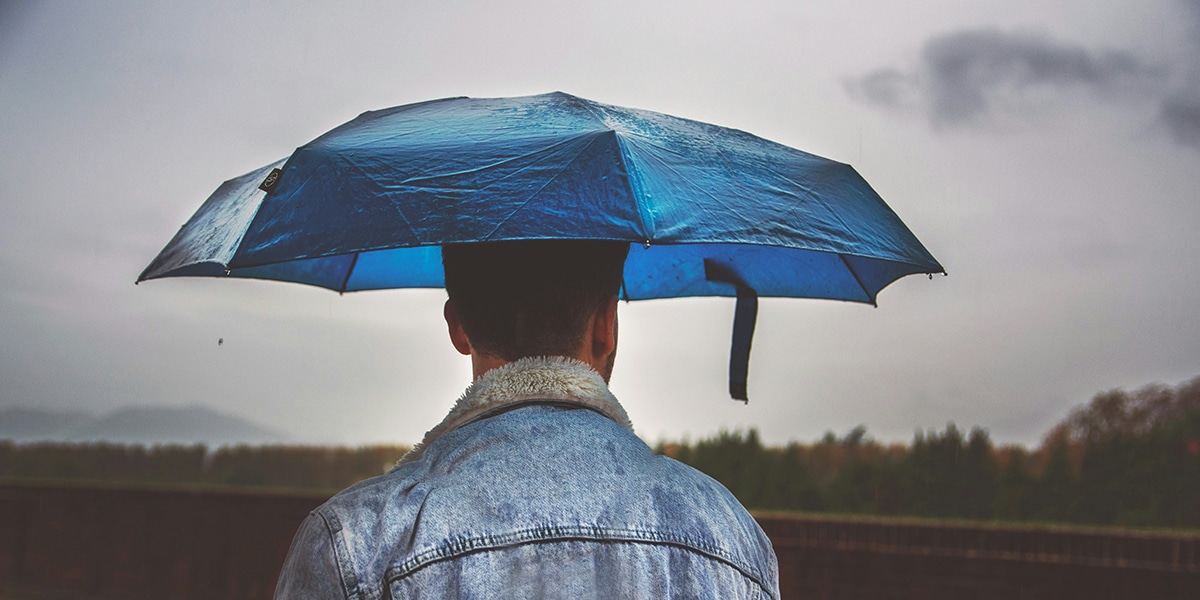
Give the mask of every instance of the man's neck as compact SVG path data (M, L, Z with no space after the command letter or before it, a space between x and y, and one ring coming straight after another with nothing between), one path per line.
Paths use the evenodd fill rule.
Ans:
M473 380L477 380L489 371L509 363L510 362L499 356L472 352L471 356L473 376ZM607 362L608 356L598 358L590 356L581 356L577 355L566 357L579 360L588 364L608 382L611 372L611 362Z
M487 372L502 365L509 363L501 357L493 355L475 352L470 355L472 364L473 380L477 380Z

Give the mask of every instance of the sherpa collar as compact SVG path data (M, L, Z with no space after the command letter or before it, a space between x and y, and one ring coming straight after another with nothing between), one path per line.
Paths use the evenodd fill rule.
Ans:
M597 411L632 431L632 425L627 415L602 378L590 365L577 359L555 356L523 358L488 371L468 387L442 422L427 433L422 441L400 459L398 465L416 460L434 440L462 426L524 403L547 401L581 406Z

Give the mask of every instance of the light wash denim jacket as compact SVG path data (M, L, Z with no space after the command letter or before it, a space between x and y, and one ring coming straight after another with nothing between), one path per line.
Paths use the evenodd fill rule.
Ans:
M471 385L447 418L391 471L348 488L311 513L298 531L278 582L276 598L314 599L447 598L778 598L777 562L769 539L736 499L718 482L678 462L657 455L632 432L627 417L598 374L584 363L558 357L520 360L490 371Z

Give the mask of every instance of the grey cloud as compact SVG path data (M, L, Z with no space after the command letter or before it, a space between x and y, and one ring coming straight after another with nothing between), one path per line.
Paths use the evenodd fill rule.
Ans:
M1193 25L1196 30L1200 30L1200 0L1182 0L1186 9L1189 10L1194 21Z
M1192 59L1182 66L1182 79L1184 83L1161 101L1156 123L1177 143L1200 150L1200 0L1181 0L1188 13L1192 45L1191 51L1186 54Z
M926 45L922 54L933 116L945 122L969 121L988 112L997 96L1008 91L1019 93L1038 86L1063 89L1080 87L1106 97L1124 84L1138 81L1153 74L1130 54L1119 52L1095 54L1082 47L1058 43L1045 37L1028 34L1009 34L990 29L955 33L931 39Z
M1156 71L1126 52L1094 52L1080 46L1058 42L1043 35L1024 32L1009 33L992 28L953 32L930 38L923 47L918 66L907 72L894 69L879 69L848 83L849 92L867 102L885 108L917 109L927 113L932 122L939 125L968 125L998 114L1027 94L1046 91L1057 94L1080 90L1105 98L1155 78Z
M1178 144L1200 151L1200 65L1200 58L1192 58L1163 69L1125 51L1097 51L1027 32L1007 32L990 28L952 32L930 38L922 47L917 64L907 69L881 68L846 82L848 93L867 104L892 111L922 114L937 127L970 127L1007 118L1024 118L1023 109L1040 101L1060 101L1072 94L1084 93L1099 101L1137 107L1153 125ZM1200 50L1200 0L1183 0L1196 46Z
M1176 142L1200 150L1200 97L1194 95L1190 97L1181 95L1168 98L1163 101L1159 117L1159 122L1167 131Z
M8 49L17 45L15 40L19 40L21 28L26 17L35 7L33 2L13 1L0 1L0 63L6 58Z
M912 75L893 69L879 69L852 83L852 91L861 96L870 103L894 109L911 105L914 101L913 95L917 88L917 83Z

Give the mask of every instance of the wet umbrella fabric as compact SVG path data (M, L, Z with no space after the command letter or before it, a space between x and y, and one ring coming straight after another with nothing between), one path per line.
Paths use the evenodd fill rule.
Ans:
M621 295L629 300L693 296L738 296L730 392L742 399L757 296L823 298L872 303L883 287L908 274L943 272L943 268L853 168L739 131L658 113L603 104L561 93L527 97L486 99L450 98L368 112L297 149L290 157L222 184L137 279L179 276L249 277L312 284L341 292L390 288L443 286L440 252L442 244L535 239L594 239L631 242Z

